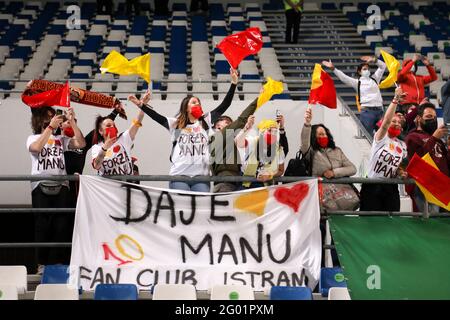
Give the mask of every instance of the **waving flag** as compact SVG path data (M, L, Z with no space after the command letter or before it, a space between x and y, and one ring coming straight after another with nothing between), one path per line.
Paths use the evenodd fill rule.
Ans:
M263 44L262 37L261 33L259 28L253 27L254 28L249 28L244 31L233 34L225 38L216 46L224 55L232 67L232 68L236 69L241 61L247 56L257 54L261 49Z
M316 64L313 73L309 99L308 102L310 104L320 104L332 109L337 108L337 104L336 91L333 80L322 68L320 64Z
M273 80L271 77L267 77L267 81L264 85L263 87L263 91L258 98L257 105L257 109L270 100L273 95L275 94L279 94L283 92L283 86L282 82Z
M108 54L100 68L102 74L107 72L122 75L138 75L149 83L150 81L150 53L129 60L118 52L114 50Z
M407 171L410 176L415 179L417 185L424 195L427 201L437 205L447 210L450 210L450 178L441 172L436 165L429 154L428 152L424 157L420 158L416 153L412 158L407 168Z
M64 86L56 89L50 90L32 95L22 95L22 101L27 105L32 108L39 108L45 106L50 106L66 107L70 108L70 89L69 84L67 81Z
M397 80L398 71L400 67L400 64L398 60L397 60L391 55L385 51L384 50L380 50L380 52L386 65L389 72L388 76L379 84L379 89L384 89L392 87Z

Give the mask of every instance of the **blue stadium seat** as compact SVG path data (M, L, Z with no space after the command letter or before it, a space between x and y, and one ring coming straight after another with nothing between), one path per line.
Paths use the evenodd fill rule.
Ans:
M88 37L87 37L83 47L82 50L82 52L97 52L100 48L103 38L102 36L90 36Z
M67 31L66 25L52 25L48 31L47 34L62 35Z
M227 31L226 27L222 26L214 26L211 28L211 32L212 36L226 36L228 35L228 31Z
M220 3L212 3L210 4L209 5L209 14L210 20L217 20L222 21L220 20L225 20L225 15L222 4Z
M149 47L148 50L148 52L153 53L164 53L164 48L160 47Z
M126 50L127 53L137 53L142 54L143 50L143 48L139 47L127 47Z
M242 74L241 77L242 80L260 80L260 76L259 75L251 74Z
M165 26L153 26L150 37L151 42L152 41L165 41L167 31Z
M217 60L215 63L215 69L217 74L229 74L230 66L228 62L229 61L223 60Z
M173 11L187 11L187 5L184 3L173 3L172 8Z
M71 79L90 79L89 74L85 73L72 73L70 76Z
M242 31L246 30L246 23L243 21L234 21L230 23L230 27L233 32Z
M202 16L193 16L191 19L192 37L192 41L208 41L207 31L206 18Z
M44 268L44 272L43 272L41 280L41 284L63 284L68 282L69 278L69 266L67 265L46 265Z
M28 60L28 58L32 52L32 48L30 47L25 47L17 46L19 47L15 47L14 51L11 53L10 58L16 58L23 59L24 61L24 62Z
M319 283L319 290L323 297L327 297L328 296L328 292L331 287L347 287L346 280L345 282L344 276L340 267L335 267L333 268L322 268L321 271Z
M79 59L76 64L78 66L89 66L94 67L95 63L93 60L85 59Z
M73 53L57 53L54 59L67 59L71 60L75 57L73 57Z
M273 286L270 291L270 300L313 300L312 292L310 288L306 287L298 287L278 286Z
M323 10L337 10L337 8L335 4L336 3L322 3L321 8Z
M138 291L136 285L132 284L100 284L96 286L94 294L94 300L138 300Z

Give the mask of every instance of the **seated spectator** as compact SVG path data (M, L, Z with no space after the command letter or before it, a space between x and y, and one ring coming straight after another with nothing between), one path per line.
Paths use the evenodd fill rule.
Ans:
M368 178L394 179L398 177L406 177L406 173L404 170L404 159L407 157L406 144L398 138L402 131L401 120L395 113L397 107L404 95L400 87L395 90L395 95L384 116L381 126L377 131L374 137L369 164L369 169ZM361 198L360 211L400 211L400 198L397 184L370 184L366 183L362 185L360 194Z
M78 149L85 147L85 141L75 121L75 114L72 108L67 111L66 116L71 125L74 134L72 138L55 133L63 122L64 115L56 115L56 111L50 107L43 107L32 110L32 123L33 134L27 138L27 148L30 153L32 165L31 175L67 175L64 152L69 149ZM72 233L71 225L73 225L73 217L65 214L43 213L36 213L35 218L35 242L70 242ZM32 208L69 208L69 181L51 181L43 180L31 182L32 192ZM42 266L48 264L69 263L70 255L70 250L62 248L42 248L37 250L38 273L42 271Z
M432 103L426 102L419 106L418 111L417 128L409 133L405 140L407 145L408 157L410 160L416 154L421 157L428 153L436 164L439 170L446 175L450 176L450 152L444 141L448 134L448 130L444 124L438 127L437 117L435 107ZM408 185L407 190L413 200L414 206L414 211L424 211L425 207L425 199L422 193L418 187L414 185ZM429 212L434 213L439 212L439 207L435 205L429 204Z
M305 115L305 122L301 134L301 152L310 158L312 176L323 177L327 179L352 176L356 173L356 168L352 162L348 160L348 159L340 148L336 146L333 137L328 128L323 125L323 124L311 125L312 117L312 112L311 108L307 108Z
M92 162L93 168L97 170L99 175L133 175L133 166L131 154L131 151L135 137L139 129L142 125L142 120L144 116L143 111L140 111L137 118L133 122L130 128L124 132L119 134L114 121L108 117L99 116L96 118L94 141L98 143L92 147Z
M386 64L374 56L364 56L360 58L364 62L359 65L357 69L358 78L356 79L348 76L336 68L331 61L323 61L322 64L331 69L338 78L345 84L352 87L357 93L356 100L357 104L361 110L360 118L361 122L371 136L376 128L376 124L383 114L383 99L379 88L379 84L386 68ZM370 71L370 67L369 63L376 63L378 67L373 76Z
M279 124L274 120L263 120L258 125L258 136L248 137L248 133L254 124L254 116L250 116L244 129L236 136L235 141L242 158L242 171L244 176L256 177L259 182L243 182L243 188L255 188L270 185L274 177L282 176L284 172L284 165L285 157L283 149L280 142Z

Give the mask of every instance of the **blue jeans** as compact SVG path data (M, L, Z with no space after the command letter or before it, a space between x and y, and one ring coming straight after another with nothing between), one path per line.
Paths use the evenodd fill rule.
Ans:
M414 200L418 209L420 212L424 212L425 210L425 197L421 191L417 186L415 186L414 193ZM428 206L428 212L431 213L439 213L440 207L436 205L429 203Z
M375 109L363 109L361 112L360 116L360 120L364 127L368 132L371 135L373 135L376 128L376 123L382 118L383 114L383 113L381 106L379 110Z
M204 192L210 192L210 183L206 182L185 182L173 181L169 183L169 188L172 189L187 191Z

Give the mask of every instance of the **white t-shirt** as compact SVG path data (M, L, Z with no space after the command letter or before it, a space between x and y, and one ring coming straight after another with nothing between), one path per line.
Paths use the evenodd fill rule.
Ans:
M258 142L258 136L250 136L246 138L247 143L245 148L238 148L239 153L241 158L241 164L242 162L241 171L244 173L250 160L250 152L257 152ZM276 174L278 171L278 166L285 163L285 156L282 147L279 147L278 157L277 164L276 168L271 169L271 165L267 164L259 163L256 173L256 176L263 172L272 174Z
M175 129L177 118L167 118L170 130L172 145L176 140L176 143L171 154L171 166L169 174L172 175L183 175L192 177L199 175L209 175L210 171L209 160L210 156L209 151L209 136L213 134L210 113L207 113L204 118L208 126L208 130L205 130L202 125L202 121L197 120L194 124L189 124L181 130Z
M66 168L64 156L64 152L68 150L68 146L71 138L61 135L56 135L58 136L51 135L39 154L37 153L30 152L32 165L31 174L34 175L66 175ZM31 144L37 141L42 134L37 134L35 135L30 135L27 139L26 147L29 151ZM32 191L39 185L40 181L31 181ZM69 186L68 181L64 181L63 185Z
M402 141L396 138L392 139L387 135L379 141L374 140L372 146L371 153L371 157L369 161L369 165L368 178L397 178L397 170L403 159L407 157L407 151L406 144Z
M131 156L131 150L133 143L128 129L119 136L117 140L106 152L98 173L100 175L129 175L133 174L133 168ZM101 142L92 147L91 152L93 161L97 157L105 143Z

